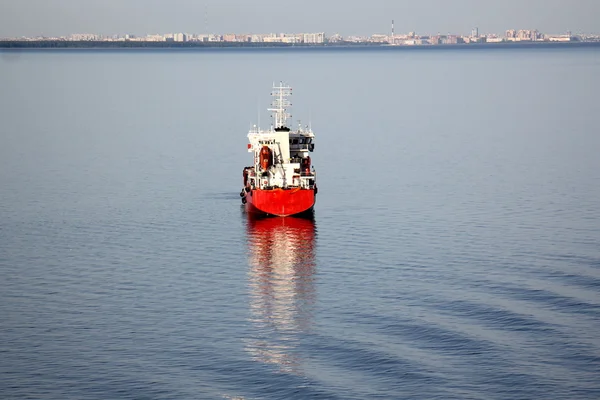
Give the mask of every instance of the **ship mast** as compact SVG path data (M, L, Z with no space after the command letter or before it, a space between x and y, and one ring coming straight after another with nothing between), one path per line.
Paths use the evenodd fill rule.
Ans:
M280 82L279 86L273 86L273 91L271 94L273 98L271 105L272 108L269 108L268 111L271 111L275 129L287 128L287 119L292 117L287 111L287 108L291 107L292 104L289 102L288 97L292 95L292 88Z

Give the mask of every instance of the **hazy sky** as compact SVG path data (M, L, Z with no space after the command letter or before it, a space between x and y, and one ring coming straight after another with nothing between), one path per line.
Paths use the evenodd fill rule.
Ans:
M386 33L390 31L391 18L395 20L397 33L412 31L423 34L440 33L469 33L472 27L478 26L481 33L501 33L508 29L537 29L546 33L560 33L570 30L574 32L600 33L600 0L354 0L114 0L0 0L0 37L47 35L65 35L70 33L135 34L181 32L192 33L227 33L312 32L323 31L327 34L339 33L343 35L358 34Z

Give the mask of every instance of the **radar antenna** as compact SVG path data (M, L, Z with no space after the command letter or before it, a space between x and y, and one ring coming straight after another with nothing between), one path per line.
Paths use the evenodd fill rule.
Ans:
M290 129L287 125L287 119L293 117L286 110L293 105L288 101L288 97L292 95L292 88L280 82L278 86L273 85L273 92L270 94L274 97L271 106L268 110L272 112L272 116L274 120L274 124L275 130L282 129Z

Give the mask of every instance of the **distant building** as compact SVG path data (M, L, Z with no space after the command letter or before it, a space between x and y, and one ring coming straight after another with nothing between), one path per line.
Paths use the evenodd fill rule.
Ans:
M485 39L486 42L489 43L500 43L504 41L504 39L500 37L491 36L487 36Z
M208 34L198 34L200 35L196 35L195 40L197 41L204 42L208 42L210 37L210 35Z
M448 35L444 36L441 36L441 44L455 44L464 43L463 39L460 37L456 35Z
M539 31L535 30L507 30L505 34L505 40L515 42L524 41L536 41L543 40L543 35Z
M299 36L295 35L287 35L285 33L281 39L281 42L291 44L301 43L301 39Z
M336 33L330 37L329 37L328 41L331 43L336 43L341 42L343 41L343 37L339 34Z
M324 43L325 39L325 35L323 31L319 33L306 33L302 34L302 41L303 43L312 44L319 44Z
M98 35L94 34L73 34L69 36L67 40L74 41L94 41L99 40L102 38Z
M262 41L266 43L281 43L283 38L274 34L270 34L268 35L264 35Z
M352 36L348 36L346 40L353 43L365 42L369 41L369 39L368 37Z
M551 42L569 42L573 40L573 38L571 35L567 34L568 35L552 35L548 37L548 40Z
M378 34L373 34L371 37L371 41L377 43L384 43L389 42L388 35Z
M165 41L165 37L162 35L148 35L145 37L145 41L154 42L161 42Z

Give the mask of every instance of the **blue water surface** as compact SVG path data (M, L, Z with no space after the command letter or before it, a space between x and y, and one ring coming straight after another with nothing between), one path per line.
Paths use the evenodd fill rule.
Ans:
M595 48L407 52L383 51L123 51L13 52L0 54L0 398L12 399L600 399L600 79L600 51ZM255 122L267 127L271 84L283 79L294 87L293 119L311 125L317 136L313 162L319 175L319 192L314 219L252 219L240 208L241 169L252 161L246 150L247 132Z

